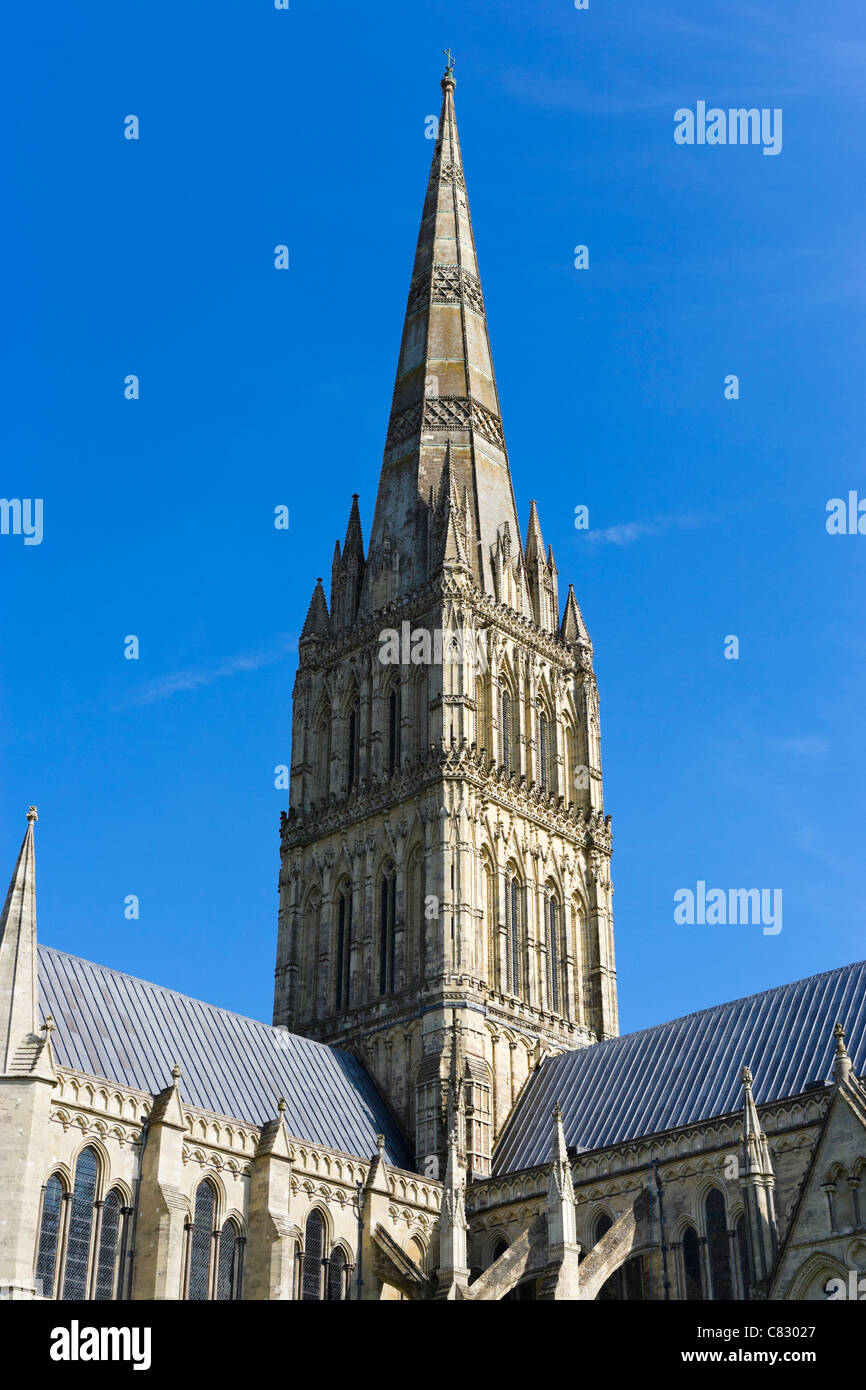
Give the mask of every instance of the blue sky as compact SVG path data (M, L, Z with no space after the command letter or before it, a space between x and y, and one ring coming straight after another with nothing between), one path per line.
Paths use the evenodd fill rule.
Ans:
M38 803L38 905L42 941L256 1016L271 1018L281 793L272 769L289 761L290 699L297 639L316 575L325 574L356 490L368 534L431 145L424 121L439 108L443 46L456 53L457 114L520 518L534 495L565 586L573 580L594 642L601 695L605 794L614 829L613 886L623 1031L863 957L864 698L866 536L827 536L826 501L866 487L864 463L864 129L866 17L861 3L591 3L582 13L567 0L347 4L175 2L14 5L3 101L13 213L3 234L13 350L4 374L2 496L45 499L42 545L0 535L0 848L10 873L30 802ZM783 108L783 150L675 145L674 110L697 104ZM783 889L783 930L675 924L672 895L701 879L711 886ZM291 270L273 270L275 244L290 246ZM141 400L123 399L126 374L140 375ZM573 269L574 245L590 246L590 270ZM123 637L140 637L140 661L124 660ZM122 138L127 114L140 116L140 141ZM590 507L590 532L573 529L576 505ZM290 530L273 530L276 505L290 507ZM740 660L723 659L726 635L740 637ZM723 399L727 374L739 375L740 400ZM140 897L140 920L124 919L126 895Z

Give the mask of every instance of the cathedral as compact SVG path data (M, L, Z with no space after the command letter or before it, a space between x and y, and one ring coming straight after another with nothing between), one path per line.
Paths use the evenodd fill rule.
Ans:
M611 896L611 824L603 799L599 702L591 640L572 586L565 596L533 502L523 534L514 498L455 114L455 77L449 64L412 273L375 509L366 544L356 495L332 561L329 595L317 580L301 634L293 703L289 809L282 815L273 1024L267 1025L37 943L33 806L0 921L0 1297L18 1300L771 1300L857 1297L866 1262L866 961L628 1034L619 1035Z

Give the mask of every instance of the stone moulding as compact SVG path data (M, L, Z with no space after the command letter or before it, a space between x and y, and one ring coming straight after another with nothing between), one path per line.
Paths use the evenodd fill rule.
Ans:
M333 795L326 805L302 813L293 808L281 818L281 838L284 848L299 847L345 828L417 794L428 784L434 785L444 780L466 780L495 805L517 811L534 824L552 833L558 833L575 847L595 849L605 855L610 854L612 845L611 817L596 811L587 814L532 783L527 784L520 775L494 767L490 759L473 744L454 749L434 747L424 763L406 764L393 776L370 783L340 799Z

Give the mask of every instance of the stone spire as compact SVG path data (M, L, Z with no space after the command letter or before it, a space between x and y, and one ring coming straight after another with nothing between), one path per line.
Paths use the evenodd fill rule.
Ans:
M321 576L316 583L307 614L300 636L301 642L308 638L327 637L331 635L331 624Z
M455 471L452 460L451 440L446 443L446 453L440 488L440 495L433 532L430 570L431 574L442 570L469 569L466 545L465 527L466 523L465 509L461 508L455 484Z
M7 1074L13 1068L19 1048L30 1045L37 1038L38 1017L34 826L38 817L36 807L30 806L27 815L27 828L12 877L0 920L0 1070Z
M760 1286L770 1277L778 1251L778 1232L775 1209L775 1178L767 1138L761 1125L752 1090L753 1076L747 1065L742 1071L742 1084L744 1089L742 1166L740 1175L747 1221L746 1225L753 1281Z
M542 628L552 634L557 634L559 619L556 577L557 572L551 547L546 558L536 503L533 499L530 504L530 512L525 549L525 569L534 620Z
M458 1115L462 1099L462 1094L455 1105L449 1105L449 1117L446 1170L444 1176L439 1226L438 1298L451 1299L457 1297L457 1288L466 1286L468 1281L467 1240L468 1223L465 1208L465 1171L460 1161Z
M456 497L467 497L471 529L469 562L475 581L493 594L490 553L506 523L518 549L521 543L508 464L454 108L455 77L450 67L442 78L443 101L413 269L371 537L371 555L379 553L389 523L392 544L402 556L396 599L427 582L427 545L422 543L430 493L439 497L448 443ZM369 576L361 613L375 608Z
M342 555L337 542L332 565L331 607L331 621L334 630L341 631L352 627L356 619L366 569L362 529L357 493L353 495Z
M568 593L560 631L561 640L572 645L591 642L575 595L573 585L569 585Z
M551 1157L547 1201L548 1242L551 1248L576 1245L576 1213L573 1184L562 1120L562 1112L557 1101L552 1112Z

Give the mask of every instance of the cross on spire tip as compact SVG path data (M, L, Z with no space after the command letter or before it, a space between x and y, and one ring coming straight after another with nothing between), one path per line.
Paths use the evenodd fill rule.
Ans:
M447 66L441 82L443 90L453 92L456 86L456 79L454 76L454 58L449 47L449 49L442 51L447 60Z

